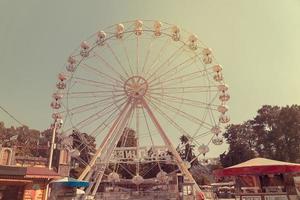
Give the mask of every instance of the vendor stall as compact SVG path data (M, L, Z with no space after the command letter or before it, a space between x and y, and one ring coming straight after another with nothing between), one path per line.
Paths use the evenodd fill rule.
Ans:
M300 174L300 164L284 162L262 158L255 158L244 162L221 170L217 170L214 172L216 177L221 177L230 176L234 178L235 182L235 188L236 199L245 200L290 200L297 199L297 194L295 188L293 177Z

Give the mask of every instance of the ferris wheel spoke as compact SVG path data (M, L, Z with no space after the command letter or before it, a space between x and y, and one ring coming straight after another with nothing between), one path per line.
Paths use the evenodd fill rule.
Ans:
M116 109L112 111L108 117L98 126L92 131L91 132L91 136L94 136L96 138L101 135L102 132L107 128L109 128L109 123L110 125L113 121L114 117L116 117L118 113L118 108L116 108Z
M181 56L184 51L184 46L186 45L183 45L178 49L179 50L173 53L175 54L170 56L165 62L158 66L158 67L154 73L149 77L149 82L151 83L157 80L156 74L163 74L167 69L172 68L174 67L173 63ZM185 62L183 62L178 65L183 65L184 67ZM186 59L188 60L188 61L193 59L190 58ZM191 65L187 65L188 68ZM177 64L174 65L177 66ZM154 80L152 79L153 77L154 79Z
M114 95L110 94L102 94L102 90L101 92L94 92L78 93L67 93L68 97L68 99L85 98L96 98L100 99L101 98L109 98L107 97L114 98L120 96L124 96L124 94L117 94L119 95L113 94Z
M96 107L93 107L82 110L76 112L72 112L70 115L70 117L72 117L76 114L78 113L81 114L88 111L94 110L99 107L94 106ZM100 105L104 106L108 106L104 108L111 107L114 105L117 107L119 107L115 104L123 100L124 99L126 98L121 98L123 99L120 99L113 103L109 102L110 103L104 103Z
M160 109L158 105L152 101L151 103L150 101L150 103L155 110L168 121L169 121L170 124L179 131L180 134L183 134L188 136L192 138L193 138L190 133L183 128L170 117L170 116ZM194 142L198 145L200 144L195 140L192 141ZM209 131L206 132L209 133L210 133L210 129ZM183 145L185 146L188 144Z
M104 87L98 84L94 84L90 82L77 80L73 80L75 81L72 83L76 84L77 84L77 83L82 85L89 86L97 88L109 89L104 91L102 92L108 92L112 90L113 89L115 88L110 88ZM116 91L119 92L121 92L121 90Z
M140 63L139 50L139 37L137 34L136 39L136 74L139 74L139 69L138 71Z
M127 46L125 45L123 40L120 40L121 42L122 47L124 52L125 52L127 62L132 76L133 74L134 76L133 68L131 64L131 63L128 52Z
M151 146L154 147L154 141L152 136L151 133L148 120L147 121L146 113L143 107L142 106L143 115L147 130L147 132L151 141Z
M112 123L114 118L112 117L116 117L118 114L118 109L120 112L120 108L125 104L125 102L123 103L119 106L114 109L110 114L99 126L94 129L91 133L92 136L95 136L96 139L100 134L98 134L96 135L97 132L101 132L100 133L105 130L105 129L109 127L109 123L110 124Z
M150 130L149 123L147 119L146 114L144 107L142 107L143 115L145 122L147 130L147 132L151 141L151 148L155 149L154 148L154 141ZM161 170L161 167L159 162L158 161L158 155L156 155L156 158L159 169ZM142 137L141 135L140 137Z
M216 125L220 122L217 123L213 115L213 113L211 109L209 112L210 119L212 124ZM215 99L217 95L211 100L214 101L214 99Z
M119 58L116 53L111 46L107 43L107 46L110 51L113 55L115 59L122 69L125 74L128 79L129 77L129 75L127 71L121 62Z
M168 63L169 66L172 62L173 62L181 56L176 54L181 53L182 53L184 49L185 45L182 45L182 46L175 50L165 61L158 65L158 67L154 68L153 72L150 74L148 78L150 84L152 82L151 78L159 72L159 70L163 69L166 64Z
M170 38L168 38L159 50L157 55L151 65L148 66L150 67L147 67L148 65L145 66L145 75L143 76L147 77L148 77L148 76L151 72L152 67L156 65L158 63L159 59L161 56L164 50L169 46L170 46L170 45L172 41Z
M187 66L194 62L194 58L198 55L195 55L186 59L182 62L174 66L173 66L167 71L161 74L150 81L149 80L149 84L150 84L155 81L158 80L167 75L170 73L175 71L175 73L178 69L178 68L182 67Z
M162 97L162 99L164 99L168 102L173 102L178 104L182 104L196 107L201 108L206 108L204 109L211 108L213 109L211 110L217 110L217 105L212 104L199 101L195 100L187 99L180 97L173 96L162 94L157 93L156 92L157 96ZM158 97L151 96L154 98L158 99ZM153 94L152 92L151 94Z
M192 136L193 138L200 133L201 130L202 132L202 124L200 124L197 129ZM204 109L203 118L202 116L202 121L205 121L209 114L209 110L208 107L205 111ZM207 132L211 132L211 130L207 130L209 131L205 131Z
M86 64L87 63L80 63L80 66L83 68L88 69L93 72L95 72L102 77L103 77L109 80L110 81L115 81L116 83L123 84L121 81L103 72L96 68Z
M161 79L157 79L158 82L151 85L151 87L153 87L160 84L166 85L165 86L170 84L174 84L174 82L179 82L179 81L183 83L187 83L188 82L196 79L200 79L204 77L204 76L208 76L212 74L213 74L213 72L209 73L208 74L207 70L200 70L193 72L182 75L175 77L173 76L175 75L170 75L168 79L161 81L159 80ZM172 77L174 78L171 78Z
M207 76L211 74L213 74L212 67L207 67L209 68L203 67L203 69L201 70L197 70L194 72L193 72L186 74L178 76L174 78L171 77L173 77L177 74L178 74L182 71L187 69L189 67L194 65L187 65L186 67L180 66L180 70L177 69L179 66L175 66L175 68L170 70L168 73L169 77L167 78L169 78L166 82L169 80L176 80L178 77L178 79L182 79L186 77L188 77L187 81L188 80L192 80L196 78L201 78L206 75ZM199 54L197 54L190 58L199 60ZM169 73L173 71L174 71L175 69L176 73L170 74ZM208 72L208 70L211 70L211 72ZM200 63L202 62L200 58ZM198 64L197 67L199 67ZM171 78L173 79L170 79Z
M147 65L149 57L150 54L152 49L153 43L155 41L153 37L151 41L148 45L146 56L144 60L144 63L141 70L141 75L144 75L145 66Z
M150 93L154 93L152 92L153 90L155 94L156 90L158 92L160 91L166 94L170 94L187 93L194 93L196 94L200 92L218 92L218 89L216 87L210 86L187 86L185 87L180 86L176 87L172 87L166 88L159 87L161 88L149 88ZM214 89L215 88L217 89Z
M119 85L116 85L104 82L97 81L84 78L75 76L74 76L71 78L76 80L76 82L81 82L81 81L83 82L94 83L102 87L107 89L116 88L123 88Z
M112 91L108 92L107 90L103 91L104 90L99 90L95 91L85 91L71 92L61 93L64 95L78 95L93 94L101 94L103 93L107 95L102 95L100 96L106 97L110 96L114 96L114 93L122 92L122 94L119 94L115 96L120 96L124 94L124 91Z
M112 106L115 106L115 103L113 103L108 106L87 117L81 121L77 123L76 122L76 126L75 124L74 127L78 127L79 130L85 127L98 120L107 114L111 113L114 109L115 111L115 107ZM113 109L109 109L108 111L108 108L110 108L113 107ZM99 115L100 114L102 115ZM96 119L93 119L94 118Z
M84 109L78 110L76 112L72 111L74 112L69 112L69 115L72 116L73 116L79 113L79 114L83 114L84 113L95 109L99 107L104 106L111 104L111 102L109 101L107 102L101 103L101 105L95 105L91 107L88 107ZM122 98L117 100L115 98L115 101L118 101L126 98Z
M96 52L95 51L93 52L96 58L97 58L104 63L104 67L105 66L110 70L111 70L120 78L122 79L120 80L126 80L126 79L121 73L116 70L114 66L113 66L109 63L101 56Z
M106 101L111 102L112 98L110 97L103 99L88 103L73 107L72 107L66 110L70 113L75 111L80 112L82 112L82 110L77 110L80 109L85 108L89 108L89 106L94 106L99 103L108 102ZM124 96L123 98L125 98Z
M192 137L193 139L193 141L197 141L199 138L203 138L204 137L212 134L211 131L207 131L205 132Z
M213 125L210 124L204 121L203 121L200 119L179 109L156 98L153 98L153 100L154 100L162 106L168 110L172 112L176 113L184 118L192 121L196 124L202 124L204 128L204 125L206 125L206 127L209 131L211 129Z
M147 98L145 98L149 101L147 101L151 106L152 104L152 108L153 108L163 117L175 128L177 129L179 133L183 133L187 135L189 135L189 133L177 123L173 120L172 121L172 117L171 117L159 108L159 106L155 103Z

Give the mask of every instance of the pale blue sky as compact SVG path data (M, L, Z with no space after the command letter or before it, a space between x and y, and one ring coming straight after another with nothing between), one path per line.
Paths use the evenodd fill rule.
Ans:
M231 99L229 103L232 122L238 123L253 117L260 106L264 104L279 105L300 104L300 77L300 0L189 0L185 1L165 0L153 0L149 1L133 0L88 1L70 0L53 0L49 1L29 0L24 1L8 0L0 0L0 89L1 93L0 104L25 124L40 130L47 128L51 122L51 110L49 105L51 101L51 95L55 87L57 74L61 71L67 57L81 42L91 34L109 25L124 21L138 19L156 19L176 24L191 32L196 33L205 44L213 49L216 57L223 66L226 80L230 87ZM16 124L4 113L0 111L0 121L4 121L8 125Z

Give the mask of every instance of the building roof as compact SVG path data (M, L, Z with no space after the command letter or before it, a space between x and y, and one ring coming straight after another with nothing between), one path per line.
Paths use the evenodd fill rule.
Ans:
M54 171L44 167L26 167L8 166L0 165L0 176L12 176L20 178L58 178L60 177L58 173Z
M29 178L58 178L61 176L56 172L47 168L41 167L26 167L26 177Z

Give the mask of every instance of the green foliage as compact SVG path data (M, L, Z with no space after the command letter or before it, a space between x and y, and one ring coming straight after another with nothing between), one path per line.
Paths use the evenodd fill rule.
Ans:
M220 155L221 164L225 167L230 166L247 160L257 156L289 162L300 162L300 106L296 105L282 107L265 105L258 110L256 117L241 124L230 125L228 126L224 135L229 146L229 151Z
M5 128L4 122L0 122L0 135L1 145L5 147L16 147L16 155L21 156L40 156L41 152L39 152L38 147L40 140L40 133L38 130L30 129L26 126L15 127Z
M96 151L96 142L95 137L91 136L86 133L81 133L77 131L72 131L74 132L70 135L73 139L73 144L72 148L75 149L77 149L80 153L79 157L77 158L72 158L72 162L77 162L79 165L75 168L73 168L70 172L70 176L76 178L78 178L81 173L84 169L87 164L89 163L92 158L93 155Z
M181 144L177 147L177 150L182 159L187 161L191 162L191 166L198 165L199 163L198 159L197 159L195 154L194 151L195 145L191 144L189 141L188 137L184 135L183 134L180 138L180 140Z

